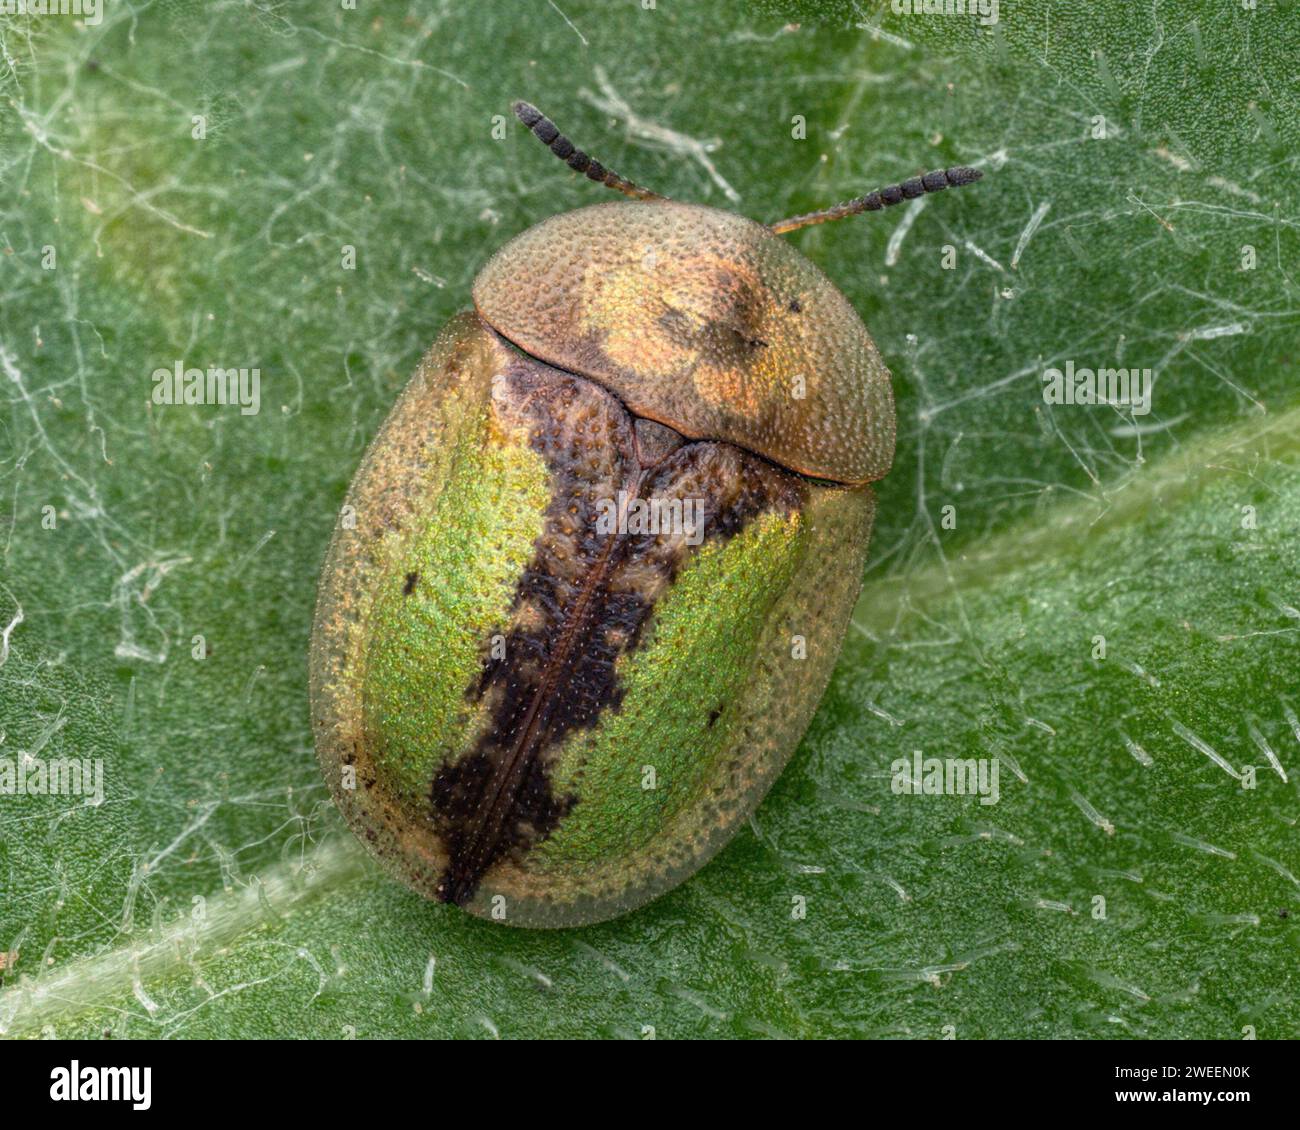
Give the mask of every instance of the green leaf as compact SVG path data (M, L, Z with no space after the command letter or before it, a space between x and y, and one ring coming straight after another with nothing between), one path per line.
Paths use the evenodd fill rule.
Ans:
M0 390L0 760L99 759L101 796L0 795L0 1034L226 1036L1102 1036L1295 1037L1300 915L1300 591L1300 404L1296 390L1300 197L1294 3L1001 3L999 18L895 15L888 5L629 3L370 5L317 4L105 6L102 24L23 16L0 24ZM801 750L748 829L701 874L641 912L583 931L516 932L425 901L379 874L333 812L314 761L306 698L306 656L317 572L349 475L415 363L496 245L540 218L602 197L513 126L492 137L515 96L535 101L601 161L655 190L772 221L932 168L975 163L988 174L978 185L791 236L860 309L894 375L900 422L896 466L884 483L863 598L832 686ZM151 405L152 371L177 363L261 367L261 410ZM1153 369L1151 411L1044 403L1042 373L1065 364ZM929 757L999 759L999 798L896 793L896 761Z

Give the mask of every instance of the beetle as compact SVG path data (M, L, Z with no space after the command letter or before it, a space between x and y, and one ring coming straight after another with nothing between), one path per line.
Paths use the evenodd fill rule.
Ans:
M829 680L860 586L874 511L872 483L892 462L896 426L889 374L861 318L821 271L781 238L781 234L979 179L976 168L938 170L827 209L765 225L722 210L670 200L628 181L579 150L533 105L517 102L517 118L571 168L629 198L552 216L504 244L472 284L473 309L454 316L430 348L368 449L347 494L320 581L310 663L313 728L324 776L347 823L390 870L421 894L515 926L571 926L607 919L644 904L694 873L728 841L770 788L805 731Z

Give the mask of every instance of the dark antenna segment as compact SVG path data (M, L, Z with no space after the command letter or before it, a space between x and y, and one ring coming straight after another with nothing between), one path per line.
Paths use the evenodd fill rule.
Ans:
M970 184L980 179L983 175L981 170L969 167L955 167L945 170L937 170L898 184L890 185L867 194L820 211L788 218L768 225L775 233L782 234L805 227L836 220L867 211L874 211L929 193Z
M631 198L646 201L664 200L668 198L637 185L604 166L579 149L566 137L560 133L557 126L534 106L524 101L515 101L512 106L513 111L523 124L558 157L566 162L570 168Z

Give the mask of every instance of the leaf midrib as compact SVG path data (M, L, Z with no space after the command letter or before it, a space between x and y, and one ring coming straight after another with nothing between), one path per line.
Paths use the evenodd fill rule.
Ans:
M44 977L25 977L0 993L0 1038L34 1033L57 1020L83 1013L131 991L148 1010L145 983L161 981L183 970L197 956L229 944L320 897L374 873L359 842L343 834L318 843L301 864L272 866L238 889L210 894L200 920L181 917L142 938L128 938L98 954L76 958ZM854 615L854 625L866 633L887 629L896 616L898 594L905 590L910 606L921 607L957 589L988 588L1038 562L1055 564L1081 553L1086 543L1079 531L1095 537L1142 519L1155 501L1167 508L1194 494L1219 474L1232 473L1221 461L1247 444L1267 443L1272 461L1300 456L1300 405L1266 419L1252 418L1227 431L1193 435L1182 449L1108 487L1092 502L1074 500L1061 506L1045 520L1017 523L982 545L965 547L957 558L910 573L869 579Z

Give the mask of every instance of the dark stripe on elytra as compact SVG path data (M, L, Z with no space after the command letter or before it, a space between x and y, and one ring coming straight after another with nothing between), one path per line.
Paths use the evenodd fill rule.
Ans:
M795 477L725 444L699 443L659 447L660 463L646 470L637 461L632 419L611 395L576 377L519 358L506 374L508 396L517 397L530 422L529 441L550 470L553 493L543 531L513 596L512 614L526 608L543 619L539 626L513 627L506 633L502 658L492 658L489 648L479 677L466 693L472 702L491 701L492 723L473 751L440 768L431 786L432 813L449 857L438 891L440 900L462 904L472 899L487 871L506 856L517 859L552 833L578 799L571 795L557 796L550 781L547 756L575 731L594 729L605 711L618 711L625 691L617 676L618 660L638 647L655 606L652 596L609 582L627 567L648 571L670 584L696 547L676 546L651 537L598 534L591 475L620 469L610 495L622 488L634 497L704 498L704 544L736 536L755 516L769 509L794 510L803 504L803 487ZM582 563L577 583L553 553L556 543ZM618 457L613 466L600 464L611 452L602 443L612 441Z

